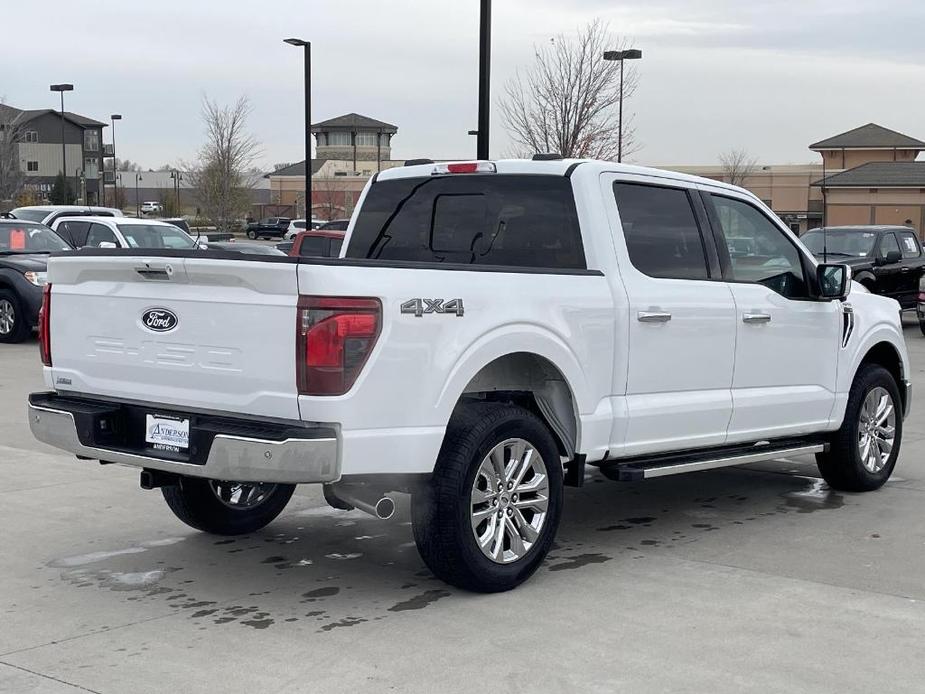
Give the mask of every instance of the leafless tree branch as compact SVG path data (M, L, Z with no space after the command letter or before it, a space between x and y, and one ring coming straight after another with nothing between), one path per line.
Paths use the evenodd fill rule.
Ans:
M22 193L25 183L25 177L20 160L19 146L24 140L25 124L21 118L21 113L9 107L0 98L0 201L13 201Z
M758 158L751 155L746 149L732 149L719 155L720 164L723 170L723 175L727 182L737 186L743 186L747 178L753 174L757 168Z
M612 34L607 23L596 20L579 29L575 35L560 34L552 39L549 45L535 48L535 60L529 68L520 71L505 84L499 106L504 124L512 139L514 149L532 152L557 152L566 157L616 159L619 148L618 109L621 87L619 62L603 60L604 50L624 50L628 44L628 39ZM624 103L623 138L623 158L639 149L626 105L638 86L638 74L631 61L624 65L622 90Z

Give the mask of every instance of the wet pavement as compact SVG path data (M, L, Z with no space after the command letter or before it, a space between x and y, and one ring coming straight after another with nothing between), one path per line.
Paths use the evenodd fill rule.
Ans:
M345 691L456 692L490 687L506 691L659 692L922 692L925 667L920 651L925 638L925 407L918 407L908 421L899 465L892 481L876 494L843 494L827 489L808 458L622 484L591 473L584 488L567 490L563 521L554 550L533 579L513 593L487 596L464 593L437 581L418 558L403 498L391 522L328 508L314 487L299 488L285 514L259 534L223 539L192 531L171 516L159 493L140 490L135 471L73 460L31 440L25 420L24 394L42 387L36 343L0 348L0 692ZM907 331L917 393L925 393L925 338L912 326Z

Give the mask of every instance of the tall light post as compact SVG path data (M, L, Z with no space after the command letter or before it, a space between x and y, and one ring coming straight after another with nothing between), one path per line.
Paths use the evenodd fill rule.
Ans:
M60 171L66 185L66 158L65 135L64 96L64 92L74 90L73 84L65 83L50 85L50 90L60 94L61 139L62 143L62 163Z
M113 183L113 196L112 207L117 207L118 198L117 193L116 170L117 170L116 159L115 121L123 119L121 114L111 114L112 132L112 141L113 149L112 153L114 178ZM105 166L104 168L104 184L105 182Z
M491 43L491 0L481 0L480 7L479 73L478 98L477 147L476 159L485 160L489 158L490 95L490 65Z
M176 206L176 214L181 216L180 199L180 183L182 180L182 172L175 170L170 173L170 177L174 182Z
M143 179L140 173L136 172L135 175L135 186L136 208L136 218L141 218L140 209L139 184L139 181Z
M312 186L311 177L312 173L311 154L311 42L297 38L288 38L283 41L290 45L303 48L304 52L304 98L305 174L305 215L309 228L312 216Z
M623 109L624 87L624 61L629 60L642 59L642 51L638 49L629 49L620 51L605 51L603 55L603 60L614 61L619 61L620 65L619 109L618 124L618 162L622 162L623 140Z

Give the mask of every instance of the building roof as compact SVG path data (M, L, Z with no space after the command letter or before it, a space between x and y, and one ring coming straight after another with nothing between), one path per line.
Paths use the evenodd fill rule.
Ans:
M272 176L305 176L305 160L304 160L276 170L265 175L264 178L268 178ZM328 160L313 158L311 161L312 176L316 175L318 172Z
M362 115L355 113L350 113L313 124L311 127L311 132L323 131L333 129L355 129L381 131L388 133L397 133L398 129L397 126Z
M57 116L60 112L52 108L24 110L13 107L6 104L0 104L0 122L10 122L20 118L22 123L30 121L42 115L51 113ZM64 118L79 126L84 128L91 127L107 127L107 124L76 113L64 111Z
M871 162L827 177L813 183L813 186L839 187L883 188L900 187L912 187L925 188L925 161L917 162Z
M810 145L809 150L866 148L902 148L925 149L925 142L873 123L865 125L820 141Z

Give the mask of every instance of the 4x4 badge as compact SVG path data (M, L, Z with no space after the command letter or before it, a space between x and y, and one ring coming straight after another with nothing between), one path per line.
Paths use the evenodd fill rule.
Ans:
M440 299L414 298L406 301L402 303L400 309L402 314L412 314L417 317L421 317L425 314L435 313L438 314L454 314L458 317L464 316L464 306L462 298L450 299Z

